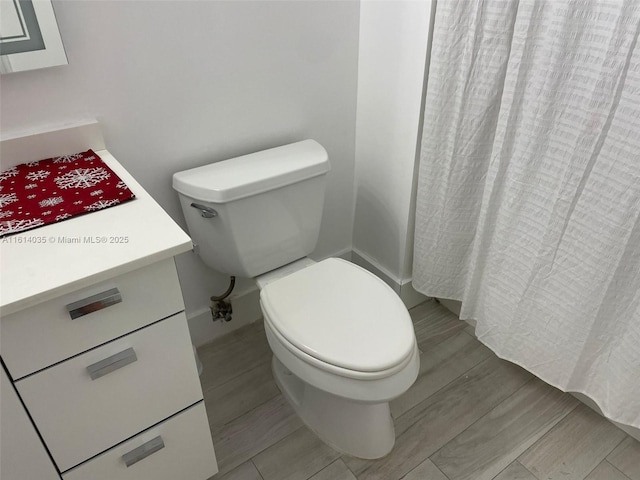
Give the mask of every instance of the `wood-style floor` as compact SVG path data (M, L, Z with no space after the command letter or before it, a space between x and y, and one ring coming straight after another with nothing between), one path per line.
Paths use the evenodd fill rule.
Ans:
M411 310L421 355L420 375L412 388L392 403L397 442L392 452L381 460L367 461L343 455L328 447L306 428L283 398L273 380L270 368L271 355L261 322L249 325L198 350L205 369L201 379L220 472L214 480L490 480L640 480L640 443L570 396L546 384L514 364L501 360L474 338L472 329L434 301L428 301Z

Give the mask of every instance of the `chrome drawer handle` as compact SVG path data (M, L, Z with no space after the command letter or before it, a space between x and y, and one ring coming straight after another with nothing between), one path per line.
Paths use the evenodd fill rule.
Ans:
M92 380L95 380L105 375L123 367L136 361L137 360L137 356L133 348L129 348L127 349L86 367L87 370Z
M88 314L122 302L122 296L116 287L111 289L69 304L66 307L72 320Z
M157 436L142 445L127 453L122 456L122 460L123 459L127 467L129 467L149 456L165 447L164 443L161 436Z
M191 207L198 209L201 213L201 216L205 218L212 218L217 216L218 214L216 210L210 207L201 204L195 203L191 203Z

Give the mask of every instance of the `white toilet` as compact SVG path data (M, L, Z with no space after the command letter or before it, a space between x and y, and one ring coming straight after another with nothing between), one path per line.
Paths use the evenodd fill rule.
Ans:
M260 299L268 342L273 352L273 373L279 388L302 419L316 434L335 449L354 456L369 459L380 458L391 451L396 439L388 402L405 392L415 381L419 368L419 356L412 323L406 308L394 291L376 276L344 259L330 258L317 263L306 257L314 250L318 237L324 200L325 178L329 168L327 152L314 140L300 142L176 173L173 178L173 188L177 190L190 233L204 262L213 269L236 276L255 278L261 290Z

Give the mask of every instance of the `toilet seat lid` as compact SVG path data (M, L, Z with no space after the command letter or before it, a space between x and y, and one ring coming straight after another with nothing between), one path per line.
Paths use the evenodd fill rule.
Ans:
M412 354L415 342L413 326L407 309L394 291L375 275L349 262L335 258L330 258L296 272L265 286L261 292L261 303L270 324L293 346L322 361L339 367L362 372L380 372L397 366Z

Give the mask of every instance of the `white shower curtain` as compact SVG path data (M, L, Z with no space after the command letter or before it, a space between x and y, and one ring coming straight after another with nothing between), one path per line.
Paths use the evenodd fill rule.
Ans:
M418 185L413 287L426 295L462 301L461 318L477 320L477 336L501 357L517 363L549 383L566 391L581 392L595 400L608 418L640 428L640 48L637 44L640 27L640 4L635 0L620 1L500 0L468 1L438 0L427 89Z

